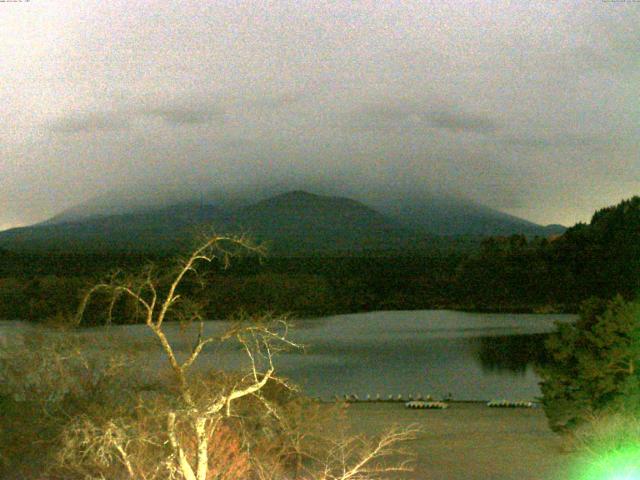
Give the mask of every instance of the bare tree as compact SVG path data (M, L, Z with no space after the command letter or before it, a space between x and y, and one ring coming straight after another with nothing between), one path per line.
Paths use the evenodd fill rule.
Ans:
M205 336L204 319L198 305L181 296L180 287L188 275L198 279L197 266L219 260L226 266L231 258L241 250L261 254L262 250L241 237L215 235L208 238L187 257L180 259L175 270L168 278L161 277L155 266L147 266L140 275L113 275L109 281L94 285L83 298L76 319L80 323L93 296L99 292L107 292L111 298L108 308L109 320L119 297L132 299L140 309L145 324L159 343L168 362L177 388L177 401L169 401L148 408L153 411L152 417L156 420L160 411L165 418L163 430L164 441L155 437L143 428L130 425L115 418L97 420L87 416L78 417L67 430L66 441L67 447L59 457L61 464L72 465L85 462L88 457L94 462L82 473L86 478L95 477L96 466L118 464L128 479L170 478L189 480L205 480L213 478L228 478L212 472L213 454L211 440L236 413L235 405L242 400L250 400L287 433L291 433L288 423L278 408L263 392L268 385L276 385L285 390L294 388L275 373L274 356L280 349L299 347L288 338L288 323L283 319L253 318L251 322L239 324L221 336ZM393 430L374 444L366 444L362 439L354 438L326 446L327 456L322 459L304 453L299 439L293 443L299 459L305 456L306 466L303 470L299 461L297 478L316 478L324 480L361 480L367 478L379 478L384 472L405 471L406 463L388 467L375 466L379 459L396 453L395 444L415 437L415 430ZM206 384L203 390L200 377L192 372L192 368L207 345L235 340L245 352L249 365L247 373ZM181 354L166 333L165 324L168 318L178 318L190 324L196 322L197 328L190 351ZM139 452L150 446L158 452L167 447L169 452L161 460L157 456L153 466L142 460ZM253 476L257 478L273 478L273 468L268 475L264 464L254 461ZM158 433L158 425L149 430Z
M393 473L412 471L411 456L409 452L399 447L406 442L416 439L420 429L413 426L404 429L393 427L377 439L372 441L360 436L353 436L334 441L321 468L315 476L313 480L370 480L386 478ZM389 460L396 456L396 461L389 464L380 463L384 460Z
M234 402L244 397L253 396L268 406L268 402L259 393L270 380L286 385L285 381L276 377L273 362L273 352L285 346L297 346L286 338L287 326L285 322L278 321L270 325L260 322L235 328L219 338L204 336L204 320L200 311L192 305L188 304L188 321L198 321L198 333L190 353L182 360L163 329L164 323L172 309L182 300L178 289L188 273L197 274L196 268L199 263L220 260L226 264L239 248L261 254L261 249L250 244L244 237L215 236L209 238L180 263L165 293L159 291L159 281L152 266L147 267L142 275L123 278L114 275L110 282L96 284L86 294L79 309L77 319L79 323L93 294L100 291L107 291L112 297L109 307L109 317L118 298L124 295L132 299L141 307L145 323L158 340L176 378L183 409L168 412L166 422L168 440L180 475L187 480L206 480L209 468L209 438L223 417L231 417ZM205 347L210 343L224 341L233 337L242 345L250 361L250 372L230 387L221 389L202 402L196 400L188 373ZM196 459L190 459L175 431L179 416L190 421L196 440ZM115 443L114 429L110 427L108 435L132 479L137 477L121 442Z

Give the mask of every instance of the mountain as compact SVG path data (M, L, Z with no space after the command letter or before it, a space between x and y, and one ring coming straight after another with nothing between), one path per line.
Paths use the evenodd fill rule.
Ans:
M167 205L168 201L154 207L148 199L133 199L128 211L124 201L110 203L107 197L98 198L88 205L80 205L39 224L0 232L0 248L27 251L49 250L118 251L165 251L183 247L186 241L205 226L220 233L246 233L257 241L266 242L273 254L352 253L367 251L419 249L435 243L435 235L479 235L520 233L547 236L559 230L541 226L475 204L447 201L411 205L400 209L386 208L375 209L356 200L342 197L318 195L298 190L269 197L254 203L240 201L208 203L203 199L199 202L185 201Z
M221 222L226 215L218 209L211 206L197 206L187 204L133 213L93 216L73 221L59 222L51 220L31 226L11 229L0 233L0 248L17 251L89 251L93 252L110 251L161 251L172 250L180 246L197 231L200 225Z
M546 237L563 233L566 228L560 225L554 225L542 226L515 216L507 214L469 200L455 197L442 195L438 196L433 195L420 199L411 199L398 202L393 206L385 205L378 207L382 212L398 220L403 224L435 235L450 236L464 235L481 236L509 235L517 233L529 236L539 236Z
M293 191L230 211L224 211L217 207L209 205L185 204L130 213L96 215L64 221L71 216L68 212L37 225L0 232L0 246L13 250L52 250L65 251L71 249L98 251L108 250L127 251L143 250L164 251L178 248L205 226L220 233L245 233L255 240L269 244L271 252L277 254L292 254L330 252L357 252L365 250L387 250L404 248L418 240L412 232L361 203L351 199L316 195L301 191Z
M313 252L330 251L348 251L353 252L365 250L396 249L406 247L414 240L415 234L395 221L359 202L348 198L314 195L303 191L294 191L272 197L239 210L232 217L231 225L261 240L268 241L276 250Z

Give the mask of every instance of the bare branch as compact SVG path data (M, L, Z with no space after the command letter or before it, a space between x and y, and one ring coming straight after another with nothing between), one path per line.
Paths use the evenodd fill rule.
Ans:
M217 339L211 338L207 338L207 339L199 341L188 358L180 367L185 372L194 362L205 346L210 343L212 343Z
M112 290L112 285L104 283L100 283L95 285L85 293L77 311L76 316L76 324L79 325L83 318L88 303L93 295L100 290Z
M127 294L135 300L144 306L148 313L154 312L150 305L142 296L140 292L134 292L130 287L124 286L114 286L112 290L117 291L123 292Z
M405 429L394 427L378 439L375 443L370 445L363 439L358 436L336 441L334 447L329 450L319 480L369 480L375 478L381 478L393 472L407 472L412 470L410 463L407 459L387 465L379 463L384 458L388 458L394 455L407 456L406 452L398 448L399 444L415 439L420 430L414 426L410 426Z
M111 299L108 310L107 323L110 324L112 323L113 311L114 308L117 301L120 297L120 295L118 292L114 292Z
M264 374L261 380L243 389L239 390L234 390L227 396L225 404L226 408L226 415L230 417L230 410L232 401L236 400L245 396L250 395L258 391L263 388L272 376L274 372L273 367Z
M176 415L174 411L168 414L167 423L167 430L170 444L174 453L178 459L178 463L182 474L186 480L201 480L196 477L183 449L178 442L175 432Z

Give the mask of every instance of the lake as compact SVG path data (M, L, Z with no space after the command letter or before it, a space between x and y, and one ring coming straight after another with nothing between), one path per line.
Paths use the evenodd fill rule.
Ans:
M545 361L543 342L547 334L554 330L554 321L575 322L575 315L469 313L443 310L389 311L342 315L295 321L291 339L306 346L303 351L295 350L278 354L275 365L280 373L302 386L304 393L330 400L334 395L357 394L360 398L393 395L431 395L438 399L449 395L455 400L487 400L501 398L512 400L533 400L540 395L538 379L533 370L533 364ZM146 369L143 375L150 375L164 358L144 325L90 328L82 331L82 335L98 338L107 331L121 347L134 341ZM200 366L212 366L216 368L235 368L244 362L243 353L237 349L218 348L206 350L200 361ZM192 336L185 335L174 325L168 324L167 331L180 350L187 353ZM34 327L20 322L0 322L0 341L17 333ZM226 322L206 322L206 334L219 333L227 327Z

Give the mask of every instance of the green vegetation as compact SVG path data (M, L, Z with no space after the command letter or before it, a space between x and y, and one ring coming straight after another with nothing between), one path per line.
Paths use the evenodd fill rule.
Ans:
M514 310L528 309L543 311L547 310L576 311L581 302L591 297L610 299L619 294L630 300L640 291L640 197L634 197L615 206L603 209L595 213L590 224L577 224L557 238L528 240L525 236L486 239L482 244L479 254L471 256L462 261L457 271L453 291L457 299L467 299L468 306L483 310L509 309Z
M248 313L275 312L307 316L381 309L434 308L445 306L449 290L449 283L458 257L431 258L415 257L350 257L266 258L246 257L237 259L227 268L217 264L202 266L200 272L207 282L186 284L190 294L203 304L206 316L215 319L225 318L241 311ZM16 318L40 321L74 311L86 286L108 276L117 267L124 272L132 270L136 264L152 261L158 265L170 265L170 256L145 257L141 255L96 256L74 255L27 255L7 254L3 259L4 275L0 276L0 318ZM133 316L117 314L113 321L120 322L129 321ZM105 309L96 308L93 312L100 323L100 312Z
M537 368L542 378L543 405L551 428L562 434L568 448L575 453L566 478L578 480L635 479L640 473L640 374L638 370L640 359L640 302L626 302L619 296L608 302L595 299L584 303L579 321L574 325L560 325L557 332L546 341L553 361Z
M571 480L599 480L636 479L640 473L640 418L637 413L627 410L623 410L615 412L611 411L591 417L588 422L579 427L572 432L570 446L577 452L566 476Z
M476 239L451 239L449 249L418 250L403 253L379 251L361 252L357 255L289 257L275 256L260 260L254 257L240 259L229 268L209 265L204 272L207 280L204 289L194 284L190 293L205 305L205 313L210 318L222 318L240 311L252 313L268 311L308 316L376 310L449 308L482 311L541 312L576 312L581 302L591 297L612 299L617 293L630 300L640 289L640 196L596 212L590 224L578 224L556 238L528 238L522 235ZM159 265L168 264L172 256L168 253L107 253L99 254L67 253L31 254L0 251L0 318L18 318L39 321L75 310L84 285L94 283L117 267L125 271L148 261ZM133 318L128 315L116 315L116 321Z
M577 454L573 471L567 473L567 478L592 479L637 478L640 473L639 449L640 389L640 301L634 300L640 292L640 197L636 197L596 212L589 225L579 224L569 229L559 238L529 240L521 236L499 239L488 239L483 242L480 253L463 261L458 274L467 280L467 294L473 303L489 308L510 302L570 309L580 304L579 320L574 324L560 324L546 342L547 351L545 361L536 363L536 369L541 378L542 402L551 429L563 434Z
M546 342L552 361L537 368L542 380L541 385L544 409L552 429L559 432L570 432L595 415L610 409L618 410L624 407L637 409L640 404L640 374L638 367L640 360L640 302L627 302L617 295L613 300L605 301L594 299L584 303L578 321L574 324L559 324L558 329Z

